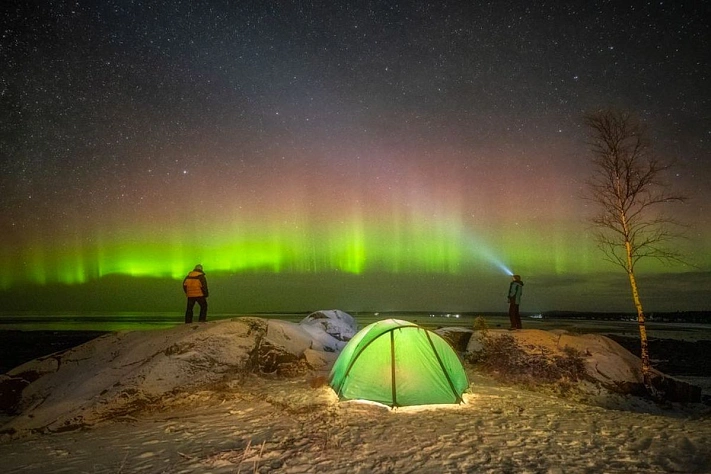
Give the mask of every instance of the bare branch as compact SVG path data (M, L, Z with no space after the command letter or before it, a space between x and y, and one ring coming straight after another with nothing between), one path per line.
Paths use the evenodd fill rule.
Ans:
M586 197L600 208L600 212L589 220L599 229L597 241L607 260L619 265L629 272L633 270L634 265L640 258L651 257L661 261L680 262L682 257L671 248L677 235L672 229L679 224L657 212L660 205L686 201L686 196L669 193L668 184L662 179L671 166L651 155L645 129L630 113L611 110L604 110L586 116L584 120L591 132L589 144L595 169L587 183L588 193Z

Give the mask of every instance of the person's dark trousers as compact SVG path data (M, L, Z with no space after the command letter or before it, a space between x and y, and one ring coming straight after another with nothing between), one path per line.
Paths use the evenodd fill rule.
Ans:
M514 303L510 303L509 308L509 314L511 329L522 329L522 325L520 316L519 311L519 305Z
M199 322L205 322L207 313L208 305L206 297L187 297L187 305L185 315L185 323L187 324L192 323L193 319L193 310L195 303L198 303L200 307Z

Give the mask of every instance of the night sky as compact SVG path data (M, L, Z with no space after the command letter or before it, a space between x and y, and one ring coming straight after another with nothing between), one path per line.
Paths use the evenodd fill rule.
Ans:
M591 170L582 115L607 106L632 111L646 124L655 154L677 162L668 182L691 199L664 210L690 225L679 245L690 264L670 267L644 261L638 268L642 301L648 311L708 310L711 285L711 165L711 4L695 0L642 2L586 1L419 2L119 1L27 2L10 0L0 10L0 141L1 177L0 289L3 295L34 295L30 298L3 298L19 309L166 310L182 305L180 280L197 263L202 263L212 286L211 305L218 311L391 310L506 311L507 270L522 274L525 285L521 311L554 310L634 311L624 271L604 261L586 221L594 210L581 196Z

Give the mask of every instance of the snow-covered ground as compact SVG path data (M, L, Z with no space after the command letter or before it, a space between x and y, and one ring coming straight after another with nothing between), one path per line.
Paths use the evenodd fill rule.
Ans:
M240 375L223 382L189 390L173 390L163 378L178 375L168 362L185 364L191 360L221 368L218 353L199 353L215 349L225 341L221 338L213 348L214 334L223 334L235 324L227 322L168 330L170 337L153 335L151 345L143 347L143 340L127 338L99 340L94 348L80 350L73 354L96 354L102 348L114 350L112 361L92 377L68 376L81 362L67 354L63 379L51 382L70 398L43 398L54 407L27 407L25 417L73 412L74 427L84 419L90 427L61 433L61 424L53 424L53 433L6 436L0 444L3 473L237 473L267 472L392 473L484 473L711 472L711 424L708 407L698 405L661 407L639 399L589 389L565 397L503 385L469 367L470 388L464 405L391 409L372 404L341 402L319 376L328 372L328 357L318 369L295 377ZM105 397L116 376L125 383L124 390L157 390L156 379L165 387L158 400L125 414L102 419L102 405L121 403ZM149 347L161 355L140 371L126 372L122 364L144 359ZM270 340L303 345L281 322ZM134 352L121 356L117 340ZM230 352L223 356L239 362L238 354ZM29 417L17 427L32 426ZM207 346L190 345L199 340ZM232 338L240 332L232 329Z
M471 392L465 405L442 408L389 410L379 406L352 402L338 403L329 387L312 388L307 379L277 380L249 377L218 401L209 393L199 393L164 404L160 412L148 413L138 419L129 417L86 430L31 437L0 444L3 472L42 473L56 472L79 473L187 473L284 472L379 473L508 472L554 473L587 472L711 472L711 421L679 411L657 410L637 400L620 398L617 409L598 408L575 401L500 385L487 378L471 374Z

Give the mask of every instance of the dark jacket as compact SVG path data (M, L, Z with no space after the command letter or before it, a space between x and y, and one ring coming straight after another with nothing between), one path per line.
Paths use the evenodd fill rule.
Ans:
M509 302L519 305L521 300L523 284L520 280L515 280L510 283L508 294L508 298Z

